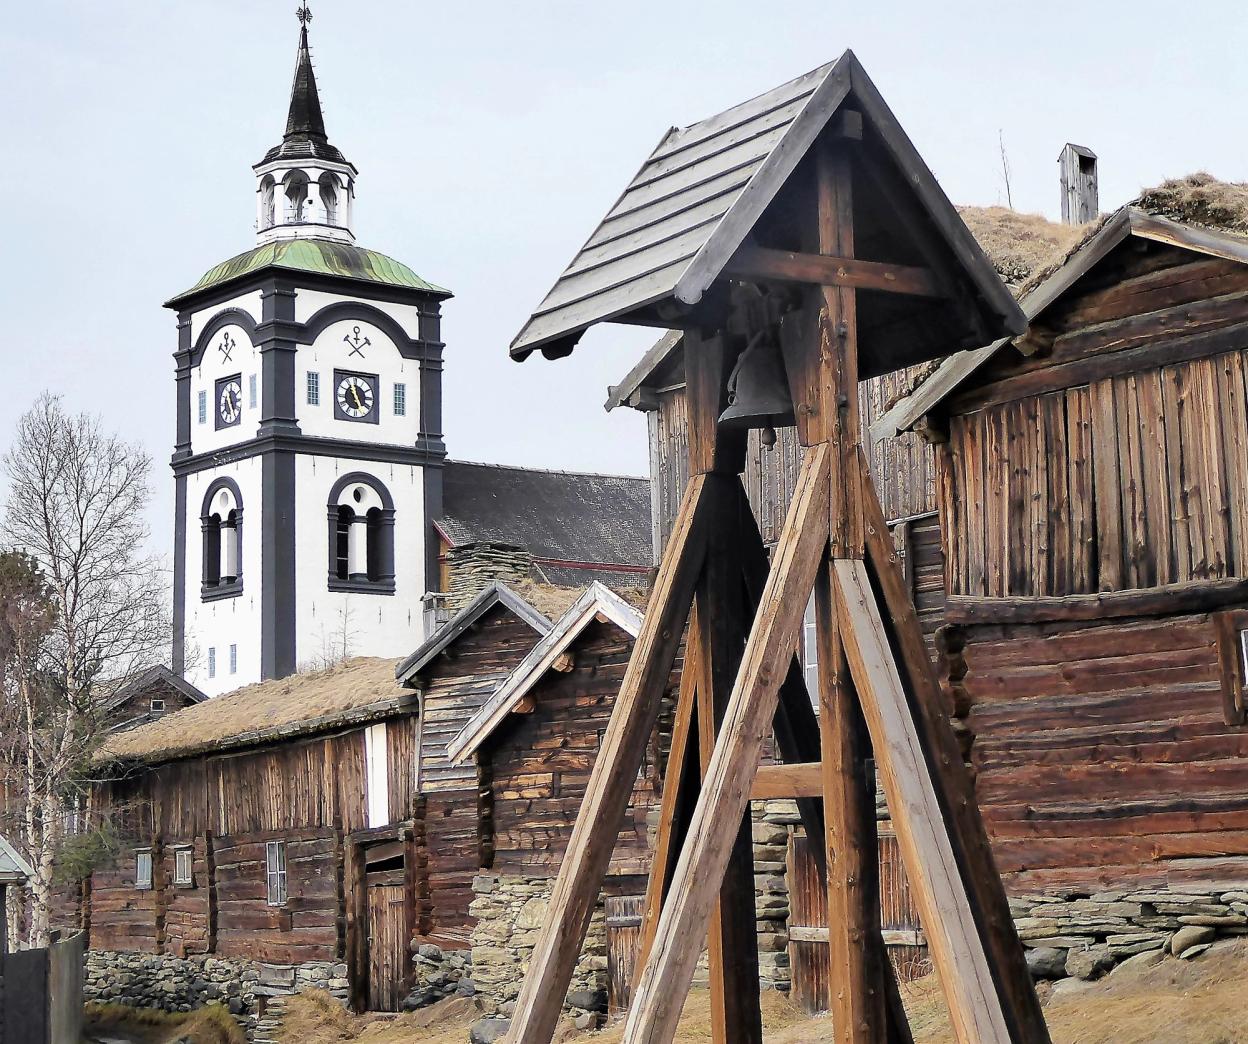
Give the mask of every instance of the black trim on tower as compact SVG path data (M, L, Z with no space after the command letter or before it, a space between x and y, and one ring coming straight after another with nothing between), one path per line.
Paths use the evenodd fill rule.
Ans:
M441 538L436 525L442 519L445 447L442 428L443 422L442 380L443 368L442 353L440 349L435 353L430 353L420 360L419 438L422 443L444 447L442 459L428 462L423 470L423 507L425 528L424 585L426 591L437 591L441 588L440 564ZM421 333L436 339L440 334L440 315L426 317L422 312Z
M277 335L283 324L294 322L296 291L287 282L274 280L262 289L262 324L260 345L263 391L261 421L257 442L268 443L262 456L261 557L261 662L263 679L282 678L295 672L297 664L296 625L296 457L292 447L281 443L300 440L295 401L295 358L298 345Z
M442 440L430 441L422 440L413 446L364 443L345 439L299 435L269 434L219 450L211 451L171 461L175 475L186 475L219 467L270 452L279 451L367 461L371 463L398 464L425 467L440 467L448 454Z
M205 353L215 335L225 326L236 325L243 329L252 344L257 342L257 324L252 316L243 309L232 306L214 315L191 347L189 365L193 367L201 365Z
M185 620L187 479L183 474L175 477L174 563L171 667L174 674L181 677L185 674Z
M285 678L296 671L296 558L295 553L296 493L295 454L277 450L262 456L261 645L262 679Z

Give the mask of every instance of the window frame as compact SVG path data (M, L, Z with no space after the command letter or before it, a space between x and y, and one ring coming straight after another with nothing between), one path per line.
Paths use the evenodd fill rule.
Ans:
M393 398L393 411L395 416L403 417L407 417L406 406L406 395L407 387L406 382L395 382L393 388L394 393Z
M320 385L319 381L320 375L319 371L306 371L305 394L306 404L310 406L320 406Z
M207 425L208 406L207 399L207 390L202 389L198 391L197 406L197 423L200 425Z
M153 851L150 847L135 849L135 867L134 888L138 891L153 891L154 869ZM142 870L146 859L146 876L143 875Z
M216 647L212 646L208 648L207 664L208 678L215 679L216 675Z
M152 697L150 700L149 711L154 714L160 713L163 714L166 710L166 700L161 697Z
M238 668L238 647L236 643L231 643L229 647L229 674L233 675L237 674Z
M254 410L258 408L258 375L254 373L248 375L248 393L249 409Z
M287 905L289 896L288 889L288 876L286 856L286 842L282 840L271 840L266 842L266 904L271 907L279 908Z
M194 858L193 847L189 845L174 846L174 862L173 885L181 887L192 887L194 883ZM183 874L183 862L185 858L185 874Z

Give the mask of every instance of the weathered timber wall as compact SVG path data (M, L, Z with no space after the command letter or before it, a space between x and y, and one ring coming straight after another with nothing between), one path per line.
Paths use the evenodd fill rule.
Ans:
M614 624L591 623L571 648L575 665L567 672L550 671L528 692L534 708L527 714L511 714L488 741L478 757L491 795L493 870L501 874L529 873L538 876L552 876L562 861L631 651L634 640ZM648 870L647 816L658 806L658 730L637 779L629 809L612 857L611 871L615 874L645 874Z
M297 964L312 961L332 961L341 956L342 865L343 851L341 838L332 831L310 830L214 839L214 851L217 899L217 953L224 957L240 957L280 964ZM266 843L269 839L286 841L287 903L280 907L267 906Z
M1171 888L1178 892L1241 887L1248 878L1248 731L1224 722L1213 625L1208 614L1175 618L1086 624L966 628L965 664L976 793L992 839L995 858L1010 891L1018 895L1133 887Z
M950 441L942 456L942 520L949 542L948 585L952 594L989 597L1066 595L1141 589L1186 582L1248 577L1248 414L1245 404L1248 332L1248 274L1242 265L1170 249L1120 258L1044 317L1038 334L1052 343L1047 352L1026 359L1009 348L951 404Z

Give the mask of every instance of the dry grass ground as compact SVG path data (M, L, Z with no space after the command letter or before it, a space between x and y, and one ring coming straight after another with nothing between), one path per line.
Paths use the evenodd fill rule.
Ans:
M188 1014L177 1015L146 1009L138 1009L116 1004L87 1004L84 1028L89 1038L107 1038L131 1040L145 1044L169 1044L186 1041L190 1044L247 1044L245 1035L225 1009L217 1004Z
M1248 1044L1248 943L1220 947L1191 962L1169 958L1154 968L1128 975L1118 974L1097 982L1052 993L1043 986L1046 1016L1055 1044ZM305 995L293 1001L283 1040L289 1044L336 1044L347 1040L368 1044L465 1044L474 1016L465 1003L452 1001L424 1012L387 1019L351 1017L325 996ZM832 1040L830 1021L826 1017L808 1018L792 1007L780 994L765 994L764 1015L767 1044L821 1044ZM905 1000L917 1044L953 1044L939 985L930 977L907 987ZM705 991L694 991L685 1007L677 1044L709 1044L709 999ZM615 1026L596 1033L578 1034L566 1028L555 1037L558 1044L620 1044L623 1028Z

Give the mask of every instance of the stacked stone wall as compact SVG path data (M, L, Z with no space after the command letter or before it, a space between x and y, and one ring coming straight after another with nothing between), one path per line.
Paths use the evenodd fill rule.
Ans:
M492 583L499 582L510 585L519 584L533 577L534 563L531 553L511 545L486 543L482 542L449 549L446 554L447 570L449 579L446 606L448 612L453 615L473 600L478 594Z
M314 962L293 966L270 966L251 961L204 956L187 958L108 951L87 952L83 994L86 1002L114 1003L175 1013L192 1011L212 1003L222 1003L252 1038L268 998L285 996L313 988L330 993L345 1004L350 993L345 963Z

